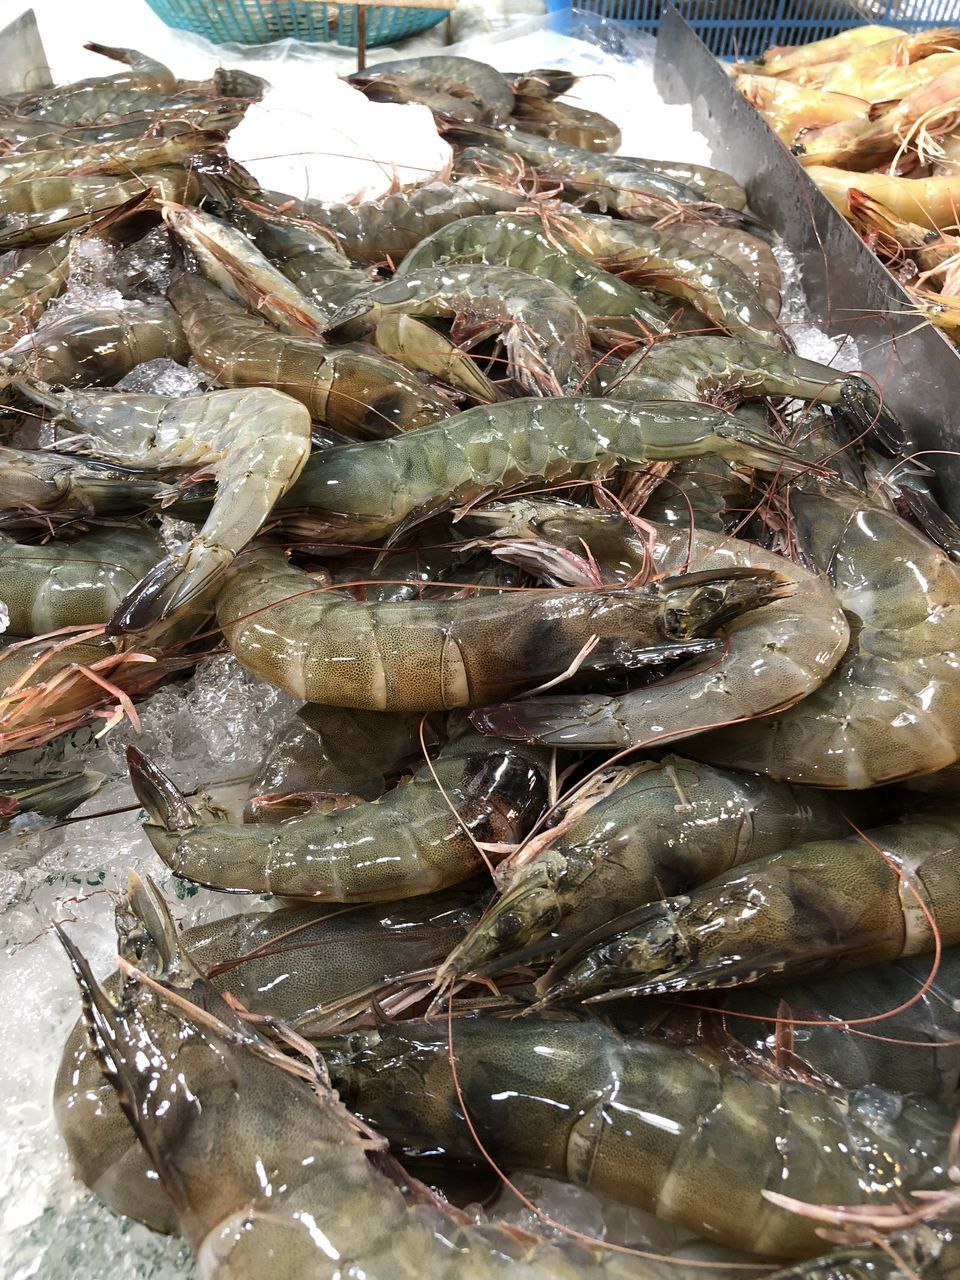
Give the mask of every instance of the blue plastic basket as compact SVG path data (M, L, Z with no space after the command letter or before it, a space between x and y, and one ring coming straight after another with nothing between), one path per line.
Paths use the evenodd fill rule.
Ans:
M812 42L867 22L886 24L912 30L960 23L960 0L770 0L678 0L678 9L711 50L720 58L754 58L770 46ZM548 12L571 8L577 13L616 20L636 29L655 34L660 23L660 0L547 0Z
M216 43L262 44L286 38L356 47L356 7L348 4L327 4L312 0L147 0L148 5L168 26L198 34ZM446 15L446 10L371 6L367 8L366 41L368 46L385 45L436 26Z

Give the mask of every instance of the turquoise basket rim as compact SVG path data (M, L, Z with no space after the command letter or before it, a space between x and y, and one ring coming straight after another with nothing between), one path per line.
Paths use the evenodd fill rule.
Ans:
M300 0L147 0L148 5L168 26L202 36L216 43L265 44L289 37L311 43L333 43L349 47L356 47L356 7L349 4L332 5ZM366 45L376 47L429 29L445 19L448 10L426 7L413 9L380 6L367 8Z

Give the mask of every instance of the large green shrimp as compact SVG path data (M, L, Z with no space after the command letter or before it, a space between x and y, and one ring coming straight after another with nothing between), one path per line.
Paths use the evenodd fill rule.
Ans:
M515 209L527 200L523 193L470 177L451 182L434 182L358 204L338 204L307 200L299 203L300 211L331 233L350 257L366 262L397 261L429 234L447 224L472 215Z
M209 468L218 480L217 496L201 531L189 544L162 560L129 598L117 627L131 631L172 616L224 574L239 550L255 535L278 499L296 480L309 453L311 424L308 409L290 397L269 388L230 390L175 399L153 394L51 390L45 384L17 383L19 389L81 435L67 442L101 459L152 470Z
M783 779L827 787L865 788L941 769L957 760L960 748L960 573L949 556L894 512L874 506L867 497L805 488L790 493L791 530L807 561L828 578L851 623L852 642L834 675L796 707L772 717L718 731L697 741L695 755Z
M436 762L422 766L409 783L394 788L379 800L354 804L330 814L313 814L278 825L233 824L191 806L172 782L134 747L127 749L133 787L148 816L144 829L159 854L177 874L212 887L241 892L268 892L290 898L347 902L390 901L433 892L465 881L484 865L476 840L498 844L519 842L538 818L546 801L547 753L535 748L503 748L471 731L445 745Z
M684 227L659 230L607 217L571 211L557 216L551 223L553 232L582 253L619 274L687 302L710 321L737 336L776 348L792 348L789 340L757 289L735 264L685 237Z
M565 291L548 280L510 266L453 265L410 271L355 298L334 317L333 325L349 324L351 333L357 325L374 327L379 319L398 312L405 315L453 318L452 336L456 342L479 340L497 331L506 353L506 374L529 395L556 396L589 393L594 360L586 318Z
M570 296L588 321L592 335L599 340L622 342L625 335L633 334L648 340L652 334L664 333L668 326L667 314L643 293L601 268L549 230L538 217L510 213L463 218L430 234L406 255L397 273L416 276L426 268L468 262L510 266L551 281Z
M576 998L595 992L600 999L756 983L769 975L798 976L842 968L856 968L934 951L937 938L945 946L960 943L960 881L957 874L960 820L953 809L922 813L847 839L806 843L726 872L691 892L629 911L596 938L572 949L541 983L548 1000Z
M743 465L790 472L801 466L793 454L751 423L696 405L643 405L604 399L563 397L512 401L476 407L437 425L389 439L313 452L301 477L278 506L277 514L293 536L356 543L376 542L440 511L525 483L591 477L615 465L634 471L652 462L716 454Z
M655 764L647 762L612 779L613 789L550 839L542 835L529 851L522 849L497 866L496 878L501 895L446 961L440 976L452 976L509 965L518 956L557 949L609 922L630 907L701 884L729 868L787 847L812 834L839 836L848 830L837 805L815 791L789 787L752 775L711 768L673 755Z
M582 694L550 695L485 708L472 714L476 725L499 736L532 740L571 749L590 747L611 750L640 745L657 746L685 737L687 754L699 754L700 734L709 727L764 715L810 696L840 663L851 634L842 609L828 583L797 565L735 538L653 524L655 542L649 547L624 517L565 504L525 501L489 509L485 522L502 533L503 553L540 576L547 566L546 580L570 582L595 581L597 566L604 581L626 581L654 570L670 572L684 565L695 569L734 565L777 569L793 580L795 594L734 622L726 629L724 656L719 662L712 658L689 666L669 680L614 696ZM737 763L718 754L715 759L724 765ZM471 521L485 518L482 510L471 514Z
M138 364L157 359L165 359L185 363L191 353L175 311L166 303L142 304L127 303L120 309L98 307L65 316L22 338L0 356L0 368L10 368L20 377L71 387L115 384Z
M514 107L514 94L505 78L490 65L473 59L448 55L433 55L382 62L350 74L346 79L373 101L404 102L422 102L438 113L466 121L479 121L498 126L508 119Z
M738 568L666 578L648 585L609 589L483 593L470 599L369 602L346 598L288 563L282 550L255 548L243 556L217 599L217 618L230 649L245 667L306 701L370 710L431 712L475 705L540 685L578 663L586 671L655 665L677 657L714 651L720 644L706 639L727 622L792 592L792 584L768 571Z
M520 1274L527 1280L678 1280L676 1264L577 1243L559 1245L499 1223L480 1224L451 1208L413 1180L396 1173L393 1181L371 1165L367 1153L382 1143L354 1121L338 1101L318 1067L299 1066L268 1042L206 983L181 948L163 902L134 879L129 896L130 925L120 932L126 979L114 1000L96 981L81 954L61 934L81 990L86 1028L96 1057L171 1200L184 1235L196 1252L204 1280L251 1280L268 1270L293 1280L338 1280L350 1274L377 1280L466 1280L507 1280ZM933 1117L923 1116L926 1128L935 1128Z
M315 904L234 915L184 930L177 942L214 990L238 998L251 1013L283 1019L304 1032L342 1024L343 1019L362 1012L372 998L387 999L421 971L430 969L476 916L476 892L460 887L386 908L357 906L347 910ZM54 1088L54 1112L76 1176L114 1210L166 1233L176 1231L176 1216L170 1200L118 1104L78 1023L67 1038ZM112 1000L121 995L122 977L114 972L102 984ZM121 909L118 920L120 931L128 930L133 922ZM124 936L122 950L134 941Z
M184 273L173 282L167 293L180 318L191 351L207 373L226 387L271 387L302 403L314 418L350 437L377 438L434 423L454 414L453 404L396 362L367 347L332 347L314 339L295 337L279 332L259 316L250 314L208 280Z
M770 1190L802 1200L843 1204L891 1204L906 1192L943 1185L954 1112L930 1100L888 1094L880 1090L826 1091L806 1083L764 1079L726 1061L619 1033L598 1022L475 1017L455 1019L449 1040L446 1020L401 1023L357 1034L344 1054L326 1054L338 1091L349 1106L388 1137L401 1154L444 1153L451 1159L478 1160L477 1139L502 1168L531 1170L592 1187L728 1246L781 1258L808 1257L823 1251L815 1223L772 1204L763 1193Z
M786 396L830 406L855 436L877 438L885 448L898 452L904 445L903 427L872 385L865 379L746 338L694 335L658 342L645 351L628 356L609 384L608 394L645 400L699 400L730 408L746 400L770 396ZM807 450L805 456L816 457L815 451Z

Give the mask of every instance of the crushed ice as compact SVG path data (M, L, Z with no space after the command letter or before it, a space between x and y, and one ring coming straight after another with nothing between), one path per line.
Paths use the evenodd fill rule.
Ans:
M827 365L844 372L858 371L862 366L856 341L849 335L832 337L816 324L810 311L802 285L802 272L796 257L786 245L778 241L773 250L782 274L782 303L779 322L793 342L799 356Z
M119 289L106 282L111 276L115 253L112 245L97 237L77 239L71 252L69 276L66 289L59 297L50 302L44 314L44 323L50 323L93 308L108 309L122 309L125 300Z
M195 394L200 390L204 380L203 372L199 365L184 366L168 358L157 358L135 365L116 385L117 391L146 392L177 398Z

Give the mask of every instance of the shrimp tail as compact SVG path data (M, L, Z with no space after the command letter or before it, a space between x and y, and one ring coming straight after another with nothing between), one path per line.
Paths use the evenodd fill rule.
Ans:
M130 66L140 55L129 49L107 46L90 40L83 45L84 49L110 59Z
M172 780L152 761L134 745L127 746L127 763L135 795L147 814L148 825L160 828L171 836L201 826L202 817L189 803L184 795Z
M920 526L930 539L954 560L960 560L960 527L937 503L931 495L908 485L903 485L897 496L897 503L906 509L913 521Z
M878 392L862 378L845 380L841 386L839 403L835 409L841 418L858 438L865 437L867 442L874 444L884 452L892 456L901 456L907 445L907 438L901 423L883 401Z
M196 539L180 551L172 553L160 561L132 587L117 608L107 627L107 634L115 636L147 630L152 626L167 621L188 607L197 605L200 598L217 585L233 563L236 554L230 549Z

